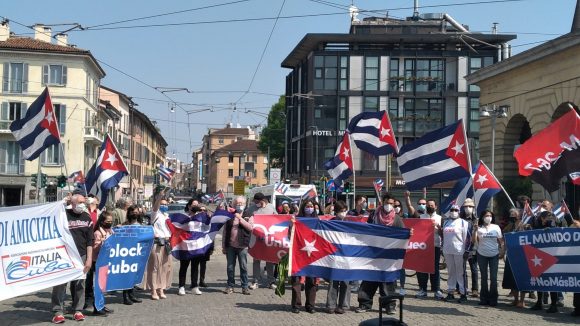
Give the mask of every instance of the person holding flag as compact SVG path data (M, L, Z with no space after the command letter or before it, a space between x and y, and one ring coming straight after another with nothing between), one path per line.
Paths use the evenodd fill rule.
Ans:
M448 301L455 301L453 293L457 285L459 286L460 297L457 302L462 303L468 300L467 299L464 273L465 271L465 261L472 247L472 227L471 223L463 219L459 218L459 206L453 204L449 214L449 218L443 222L441 233L442 243L442 250L447 264L448 274L448 286L447 297L443 300Z
M329 288L328 288L326 305L327 313L332 314L344 314L347 309L348 311L350 304L350 285L348 281L339 281L329 280ZM335 216L332 220L345 220L347 212L347 207L344 201L337 201L334 206L335 210Z
M465 277L465 282L466 292L470 293L471 297L475 298L479 298L479 282L479 271L478 267L477 256L475 250L471 250L468 255L467 259L465 259L464 266L465 271L468 263L471 274L471 288L468 287L469 283L466 274ZM479 220L476 213L475 208L475 204L472 198L466 198L463 203L462 208L460 212L460 217L464 220L470 223L473 227L472 234L476 234Z

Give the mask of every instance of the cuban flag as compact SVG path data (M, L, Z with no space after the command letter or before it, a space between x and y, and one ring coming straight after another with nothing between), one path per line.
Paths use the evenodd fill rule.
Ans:
M197 256L205 255L212 246L216 235L227 221L234 218L234 214L224 210L219 209L214 212L213 216L209 217L204 211L191 216L183 213L170 214L167 224L172 234L170 239L170 243L172 248L172 255L179 260L189 260Z
M128 170L111 138L107 135L101 146L101 148L97 160L86 175L86 188L90 194L97 196L100 200L99 208L101 209L106 205L108 194L110 189L118 185L118 184L124 176L129 175Z
M569 176L571 180L572 184L576 185L580 185L580 172L573 172L569 174Z
M283 183L276 183L275 186L275 190L281 194L285 194L286 192L289 188L289 186Z
M534 218L535 214L531 207L530 207L529 203L526 202L522 214L522 223L525 224L531 224Z
M80 171L73 172L68 178L70 183L71 182L74 184L84 184L85 182L85 178L82 171L78 170Z
M463 119L452 124L428 133L411 143L403 146L400 150L397 160L398 165L406 185L409 190L418 190L438 183L460 179L471 175L471 165L466 134L463 124Z
M382 179L378 178L373 181L373 183L375 190L378 193L376 194L380 193L382 188L384 184L384 181Z
M219 191L212 197L212 201L215 203L217 202L225 199L225 196L221 190Z
M165 182L170 182L172 179L175 173L175 171L169 168L164 166L165 165L160 164L158 170L159 175L167 181Z
M310 189L300 197L302 198L300 199L304 200L311 199L315 199L317 196L316 188L314 187L313 187Z
M360 149L376 156L381 156L393 153L398 153L398 146L390 120L386 111L378 112L364 112L359 114L352 118L347 129L356 145Z
M466 198L473 198L474 194L473 187L473 179L470 175L469 177L463 178L457 181L454 186L449 195L445 200L440 206L440 210L442 214L447 214L451 208L452 205L456 205L461 206L464 202Z
M569 212L568 206L564 200L562 200L560 204L553 208L553 213L557 218L560 222L563 219L566 212Z
M334 191L336 190L336 186L333 179L331 179L327 181L326 185L327 191L332 192L330 191Z
M349 138L349 135L346 131L342 140L339 144L336 152L334 157L325 163L324 166L328 171L329 175L334 179L334 182L337 188L341 187L343 181L347 179L352 175L354 170L353 167L351 146Z
M474 174L473 181L474 196L473 197L476 207L478 217L488 206L489 202L493 196L501 191L502 187L498 180L482 161L480 161L476 170Z
M54 113L53 107L49 93L48 86L42 93L31 105L28 109L24 117L13 121L10 126L11 131L22 150L23 157L27 160L31 161L36 159L45 149L55 144L60 143L60 135L58 127L58 122Z
M362 280L382 282L392 282L399 278L410 235L410 229L390 227L373 224L342 221L325 221L314 218L300 218L294 223L289 261L290 275L317 277L341 281Z

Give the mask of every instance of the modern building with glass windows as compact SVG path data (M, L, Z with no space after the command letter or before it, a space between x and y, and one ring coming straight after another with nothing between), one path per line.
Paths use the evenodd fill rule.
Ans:
M307 34L280 65L291 70L286 79L286 178L303 183L315 182L325 175L324 162L334 156L337 144L352 117L362 112L388 111L399 145L408 143L430 131L464 118L474 161L478 159L479 117L479 88L466 82L465 75L509 57L510 51L508 42L515 39L516 35L473 33L446 14L418 14L407 19L379 18L352 19L349 34ZM372 181L377 178L387 179L392 191L403 191L404 185L395 160L390 157L378 157L353 149L357 193L373 194ZM438 190L433 196L442 195Z

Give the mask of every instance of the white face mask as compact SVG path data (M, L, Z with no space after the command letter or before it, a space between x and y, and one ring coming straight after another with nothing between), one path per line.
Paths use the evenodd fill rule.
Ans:
M469 206L465 206L467 207L464 207L464 212L467 214L472 214L473 212L473 207Z
M395 207L395 211L398 215L401 211L401 207Z
M309 214L309 215L313 213L314 212L314 208L309 207L305 207L304 210L305 214Z
M244 211L245 207L244 205L236 205L236 212L238 213L242 213Z
M491 223L492 219L492 217L490 216L485 216L483 220L485 225L489 225Z
M341 219L344 219L346 216L346 212L340 212L336 214L337 217Z
M383 206L384 210L388 213L390 213L393 209L393 205L391 204L387 204Z
M74 212L78 214L82 213L82 212L86 211L86 207L85 203L78 203L73 209Z
M540 210L540 212L544 212L547 210L545 208L541 207Z
M449 213L450 218L455 219L459 217L459 212L455 211L453 211Z

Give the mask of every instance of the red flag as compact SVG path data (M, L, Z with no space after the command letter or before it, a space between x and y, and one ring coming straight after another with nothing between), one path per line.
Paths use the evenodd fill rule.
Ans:
M435 257L434 240L434 234L433 221L426 219L403 219L406 228L414 229L410 238L404 259L403 268L425 273L434 273L434 263Z
M274 263L278 263L282 257L288 253L289 244L288 229L290 219L292 215L254 215L254 226L252 232L250 243L248 251L250 255L256 259Z

